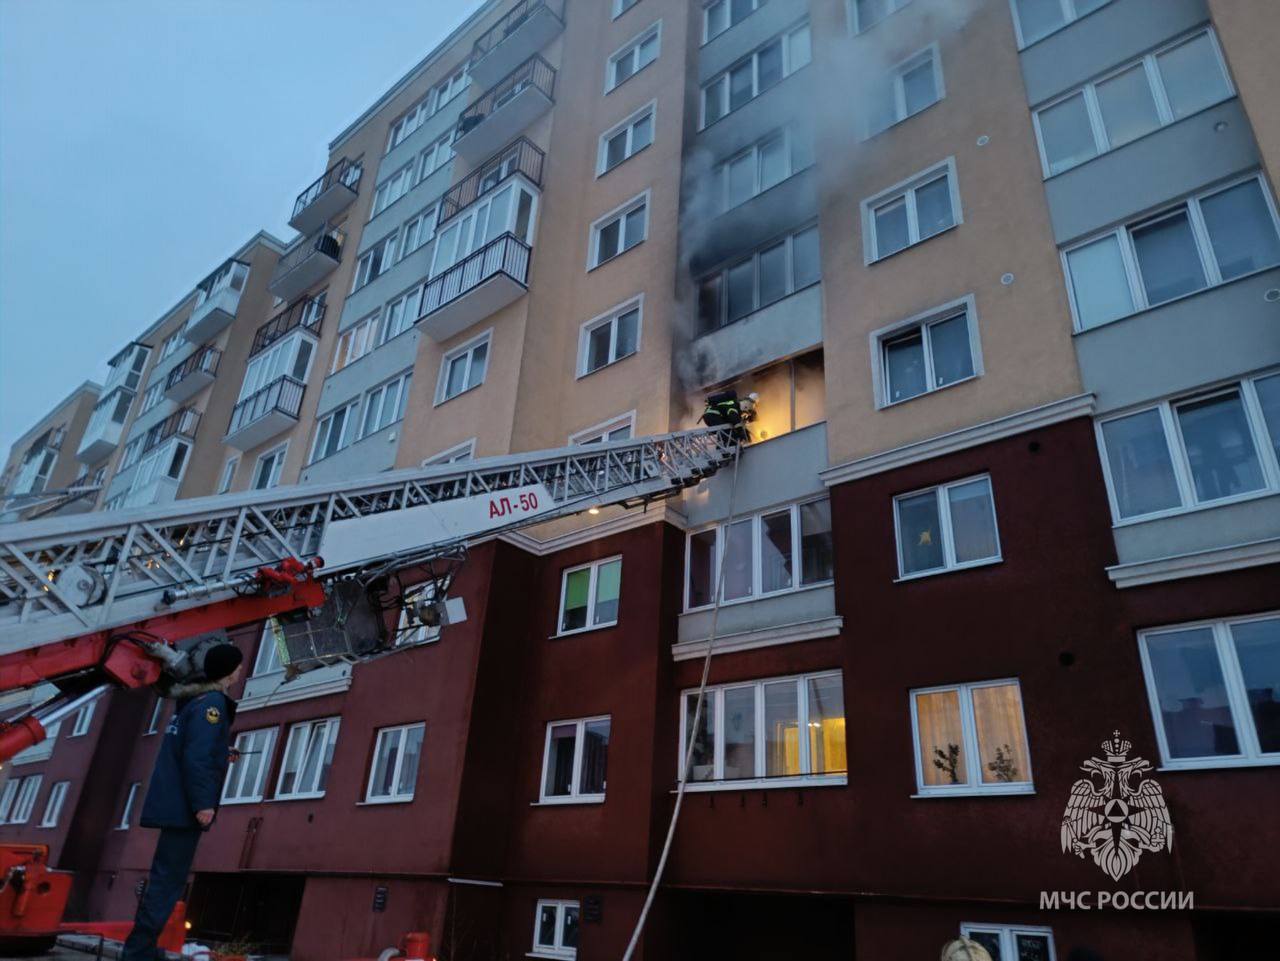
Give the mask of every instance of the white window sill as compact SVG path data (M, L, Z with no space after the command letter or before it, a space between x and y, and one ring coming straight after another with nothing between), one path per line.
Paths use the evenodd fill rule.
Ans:
M894 579L893 583L898 583L936 576L965 571L978 568L996 565L1003 562L1003 556L996 557L970 562L949 567L911 573L902 575Z
M616 627L620 621L616 620L615 621L599 624L557 633L549 636L549 640L575 636Z
M713 781L687 782L686 793L726 792L748 790L761 790L818 787L836 787L847 786L848 781L847 774L832 774L769 778L760 778L725 781ZM669 793L675 793L679 789L674 789Z
M886 261L909 251L929 241L953 231L961 225L962 221L957 220L955 223L939 231L897 250L883 255L878 255L873 259L865 261L865 265L869 266Z
M764 601L776 598L829 587L833 586L835 580L830 579L822 581L796 587L783 589L757 595L753 594L744 597L722 600L720 604L721 608L754 602ZM687 608L681 613L685 615L713 611L715 604L706 604L697 607Z
M951 790L924 790L909 796L913 799L931 799L951 797L996 797L1019 796L1034 796L1036 792L1033 784L1027 784L1008 788L977 787L969 788L959 788Z
M219 806L223 807L261 803L265 799L260 795L255 797L251 797L228 799L222 799Z
M529 958L546 959L551 959L551 961L573 961L576 957L576 952L564 953L536 952L527 952L525 956Z
M581 796L543 798L537 801L530 802L530 806L535 807L545 806L554 807L585 805L596 805L603 804L605 800L605 795L579 795Z
M590 273L594 271L605 267L615 262L629 252L636 249L647 241L647 236L635 244L620 251L609 258L589 266L587 272ZM626 211L620 216L624 216L631 211Z
M367 798L356 803L356 807L375 807L399 804L410 804L414 799L413 795L407 796L400 796L388 798Z
M1203 770L1217 770L1233 768L1252 768L1280 766L1280 754L1262 757L1250 758L1240 757L1208 758L1168 761L1157 768L1158 772L1169 773Z
M983 371L975 369L975 373L940 386L933 387L922 392L899 400L885 400L877 402L877 410L885 410L892 409L919 399L937 394L953 387L979 379L982 375Z
M301 794L293 794L282 796L276 796L268 800L268 803L273 803L310 800L317 800L325 798L325 792Z
M1272 488L1264 488L1188 506L1168 509L1118 520L1113 523L1113 529L1118 529L1168 518L1188 515L1221 507L1277 496L1280 492Z

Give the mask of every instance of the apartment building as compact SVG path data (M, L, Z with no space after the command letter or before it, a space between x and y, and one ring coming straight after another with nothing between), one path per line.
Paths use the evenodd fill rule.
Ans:
M46 490L75 489L86 493L73 498L57 498L56 503L65 510L86 509L91 504L89 491L99 489L106 472L88 471L77 460L76 449L91 420L102 387L86 380L19 438L12 446L0 477L0 491L5 495L4 512L5 519L31 518L53 504L41 496Z
M1280 910L1270 806L1280 784L1280 225L1276 205L1278 15L1264 4L1190 0L492 0L333 140L327 169L297 197L291 243L256 236L114 359L102 397L143 395L113 429L105 504L123 507L693 427L711 388L758 395L758 415L738 466L645 513L608 510L475 545L450 592L466 601L468 620L430 633L387 611L395 654L285 678L270 622L235 632L252 663L236 722L238 747L217 826L201 847L189 896L196 935L246 939L299 960L372 955L410 929L429 930L443 957L621 957L659 857L687 755L687 794L641 957L930 957L962 933L1000 959L1239 958L1276 934ZM85 757L63 736L14 766L0 802L0 838L46 838L78 877L76 910L95 916L128 916L151 855L136 812L169 707L148 695L115 695ZM1173 847L1146 852L1116 881L1062 845L1062 819L1090 757L1146 759L1173 824ZM1168 896L1193 910L1086 910L1041 892ZM699 678L715 630L706 709L694 729ZM412 598L426 574L400 571L392 593Z

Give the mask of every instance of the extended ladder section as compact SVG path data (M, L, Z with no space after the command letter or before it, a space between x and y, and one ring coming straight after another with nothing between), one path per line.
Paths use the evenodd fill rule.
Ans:
M61 517L0 526L0 656L86 634L122 628L162 612L175 612L234 597L261 567L287 559L323 559L322 577L429 560L470 540L602 506L646 504L699 482L735 456L736 441L728 428L708 428L657 436L389 472L366 478L186 500L153 507Z

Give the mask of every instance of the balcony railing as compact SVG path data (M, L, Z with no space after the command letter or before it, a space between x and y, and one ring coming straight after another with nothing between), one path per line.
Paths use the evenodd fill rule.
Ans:
M208 345L197 351L189 357L181 364L169 372L166 382L166 391L170 390L189 376L196 373L206 374L210 376L216 375L222 352L213 346Z
M232 411L227 436L233 435L273 412L277 412L295 420L298 418L305 385L289 376L281 376L238 403Z
M546 60L535 54L487 91L460 115L454 138L455 142L479 125L487 117L513 99L520 93L531 87L539 90L550 100L553 96L556 72Z
M426 333L437 341L450 337L517 299L527 288L527 279L531 248L512 233L504 233L428 282L423 297L422 310L418 319Z
M269 287L272 292L283 299L290 300L321 280L335 269L340 261L346 232L326 224L296 244L279 259Z
M322 176L300 193L296 200L290 224L305 233L331 220L353 202L357 194L363 170L361 162L344 157L332 165Z
M358 187L362 174L362 164L344 157L329 168L321 177L300 193L295 203L293 214L295 216L314 202L325 191L333 186L340 185L350 189L353 194L358 191Z
M564 0L521 0L491 28L479 37L474 43L471 58L473 63L484 58L497 46L513 34L536 13L543 9L547 10L559 19L563 19Z
M439 206L438 225L453 217L461 210L495 189L516 173L522 174L535 186L541 187L541 178L545 154L524 136L516 141L478 166L476 170L446 192Z
M182 408L148 430L143 445L144 454L170 438L179 435L194 440L201 418L201 414L192 408Z
M254 356L300 326L318 336L325 312L325 302L318 298L303 298L291 304L257 330L248 356Z

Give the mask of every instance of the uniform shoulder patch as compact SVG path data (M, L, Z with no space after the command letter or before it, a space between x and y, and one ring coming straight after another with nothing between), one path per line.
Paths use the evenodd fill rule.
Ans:
M205 712L205 717L209 724L217 724L221 719L221 713L217 707L209 706Z

